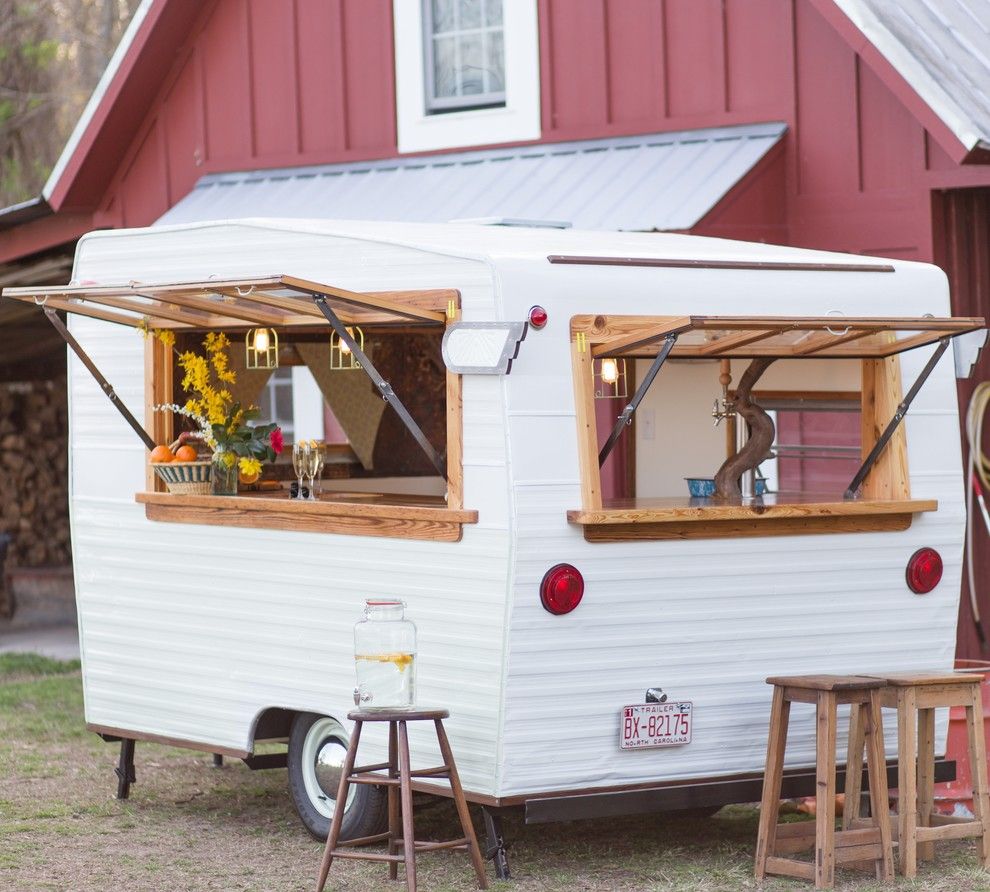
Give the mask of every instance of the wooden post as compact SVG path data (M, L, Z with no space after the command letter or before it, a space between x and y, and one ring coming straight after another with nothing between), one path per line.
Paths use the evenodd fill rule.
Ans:
M590 346L583 337L572 336L571 344L579 459L582 495L582 507L586 510L600 509L602 505L600 474L598 462L598 442L594 398L593 365Z
M902 389L899 356L877 359L863 359L862 364L861 442L861 456L865 459L894 415L903 396ZM862 493L863 499L894 500L910 498L910 490L905 432L903 422L896 430L863 483Z

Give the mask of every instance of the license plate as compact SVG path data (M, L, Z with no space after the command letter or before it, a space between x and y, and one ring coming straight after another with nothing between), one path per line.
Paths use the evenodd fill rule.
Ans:
M639 704L622 707L619 744L620 749L637 749L681 745L691 743L693 703L689 701Z

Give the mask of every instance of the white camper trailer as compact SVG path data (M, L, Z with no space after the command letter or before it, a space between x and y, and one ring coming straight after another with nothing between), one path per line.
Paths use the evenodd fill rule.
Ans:
M450 708L449 732L468 799L492 809L525 804L530 821L757 799L766 746L770 675L950 668L955 644L965 512L954 368L972 362L983 320L951 318L946 277L931 265L683 236L483 226L288 221L262 219L92 233L80 240L70 287L8 290L4 295L67 313L72 337L113 387L109 401L79 358L69 357L72 529L87 726L111 739L160 741L249 760L261 740L287 740L290 783L307 828L326 834L354 688L352 630L366 596L401 597L419 628L417 700ZM328 480L317 504L289 500L287 491L231 497L171 494L157 489L145 448L113 403L131 407L159 443L175 421L150 407L180 398L168 349L132 327L169 328L184 339L223 329L236 345L254 323L274 326L285 349L297 339L325 346L332 326L325 312L368 340L428 336L443 399L416 421L433 464L415 474L380 476L359 460L352 475ZM712 425L712 399L728 394L754 356L776 358L756 388L780 399L840 403L860 418L864 473L829 492L783 491L733 500L689 497L683 477L710 477L734 450L724 425ZM364 380L349 435L355 453L367 454L391 389ZM620 360L629 394L604 428L596 421L604 358ZM923 547L937 550L945 570L932 591L916 595L904 580L909 560ZM813 725L797 722L787 754L796 792L816 760ZM618 500L598 472L600 448L636 449ZM379 817L377 791L365 786L348 807L345 833L362 836ZM413 761L436 759L430 740L412 730ZM546 591L548 571L563 566L563 604ZM946 719L940 716L937 749L944 754ZM370 761L383 743L367 731Z

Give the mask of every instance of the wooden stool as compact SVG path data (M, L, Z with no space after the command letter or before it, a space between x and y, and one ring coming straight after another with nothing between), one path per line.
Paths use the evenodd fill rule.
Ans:
M431 851L439 849L459 849L468 851L477 875L479 889L488 889L484 865L442 720L450 715L446 709L389 710L355 711L347 714L354 726L343 765L336 803L346 803L350 784L386 785L388 789L388 832L343 842L338 842L344 810L339 806L335 809L320 869L317 892L322 892L333 858L343 858L388 862L390 879L398 879L398 862L404 862L408 892L416 891L415 855L417 851ZM414 839L411 779L415 777L447 778L464 833L462 838L441 842L421 842ZM444 764L435 768L411 770L407 729L407 722L433 720ZM359 767L354 764L364 722L389 722L388 762ZM345 848L388 839L388 854L361 853ZM387 769L387 775L372 773ZM401 802L401 831L400 826L400 798Z
M834 865L874 860L878 878L888 880L894 877L885 766L883 754L879 680L860 676L812 675L768 678L767 683L774 686L754 875L761 881L768 872L814 881L816 888L830 888L834 885ZM791 701L816 704L817 745L816 750L816 819L812 830L809 822L778 824L785 748ZM837 704L851 704L866 742L873 819L869 826L862 829L835 831ZM813 863L780 856L812 849L815 854Z
M934 841L978 837L980 859L984 868L990 868L990 807L981 692L982 675L946 672L925 673L896 673L877 677L885 684L880 693L882 707L897 709L898 733L898 811L895 833L898 842L901 873L908 878L916 875L918 857L928 861L934 857ZM934 812L934 724L936 707L965 706L972 780L975 820L939 815ZM858 817L863 744L863 733L854 723L851 727L843 827L861 826L864 820Z

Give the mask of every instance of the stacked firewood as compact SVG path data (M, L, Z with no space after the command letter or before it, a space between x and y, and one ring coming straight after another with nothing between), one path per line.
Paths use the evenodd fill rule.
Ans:
M62 376L50 381L0 384L0 532L8 533L12 539L7 554L6 567L65 566L71 562L68 509L67 424L66 379Z

